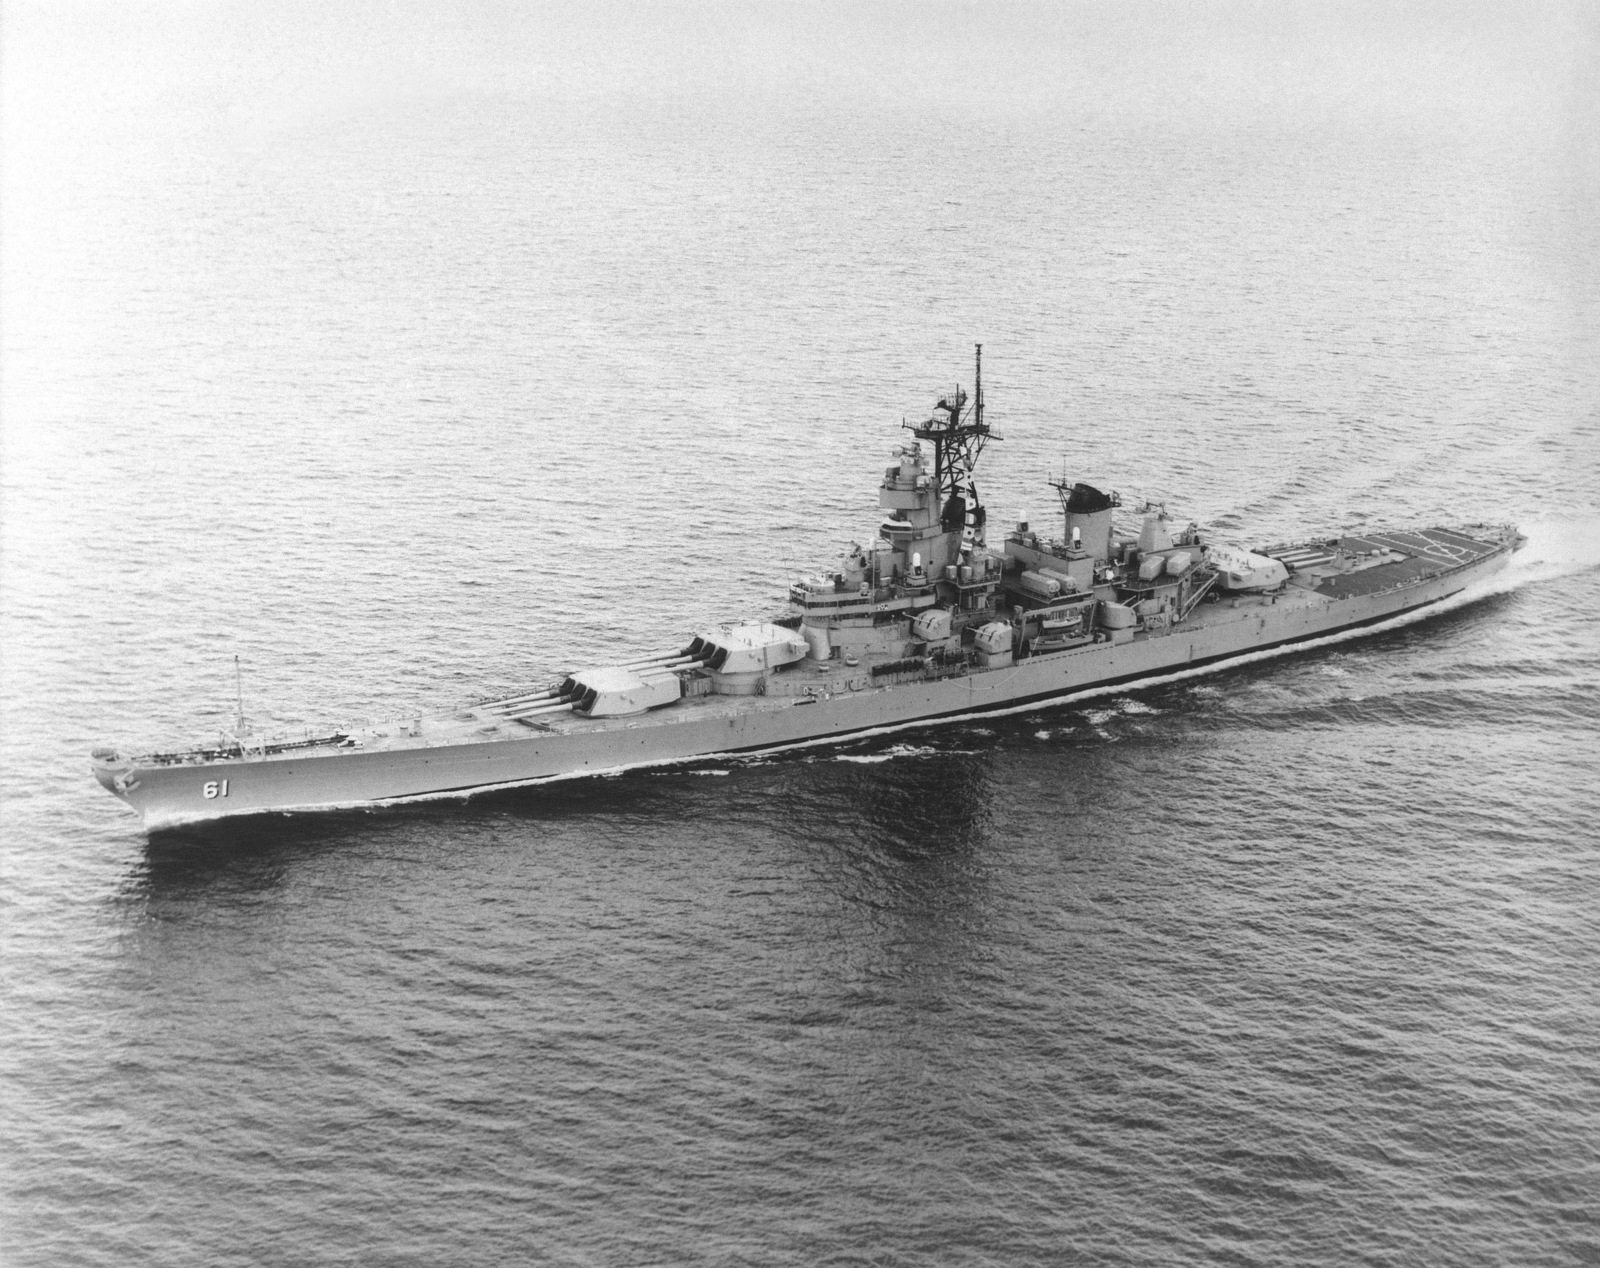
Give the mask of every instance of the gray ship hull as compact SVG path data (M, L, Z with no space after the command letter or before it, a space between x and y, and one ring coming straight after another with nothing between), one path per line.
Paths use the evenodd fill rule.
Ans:
M327 750L168 763L96 762L95 773L103 785L141 813L148 831L231 816L389 804L732 754L771 750L1029 706L1116 684L1131 684L1390 620L1455 596L1504 566L1514 546L1508 537L1463 564L1439 566L1377 591L1331 594L1290 586L1282 594L1210 602L1167 632L1139 632L1119 642L1098 641L989 669L972 667L925 680L874 687L867 676L828 679L813 695L703 696L630 718L580 719L567 715L533 730L516 729L490 737L433 738L425 728L376 750Z

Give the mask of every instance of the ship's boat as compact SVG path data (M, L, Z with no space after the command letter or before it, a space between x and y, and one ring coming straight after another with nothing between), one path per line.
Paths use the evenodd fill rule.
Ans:
M1247 654L1381 623L1440 602L1502 566L1523 540L1507 525L1354 533L1254 549L1215 541L1195 524L1175 532L1162 507L1146 506L1138 525L1118 524L1121 497L1081 481L1051 480L1062 508L1062 536L1052 540L1024 522L992 548L972 473L993 433L985 418L980 345L973 396L954 390L894 453L879 485L880 541L851 547L835 568L792 585L785 615L701 632L657 654L573 671L543 685L476 700L449 712L295 737L254 733L242 723L210 745L132 756L101 746L90 757L99 783L140 812L149 829L219 817L400 802L743 752L770 750L1032 706L1091 689L1196 671Z

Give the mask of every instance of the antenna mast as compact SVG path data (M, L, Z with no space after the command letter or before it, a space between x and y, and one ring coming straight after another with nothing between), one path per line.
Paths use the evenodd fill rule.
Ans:
M983 400L981 376L981 363L982 343L975 344L976 351L975 386L975 422L981 428L983 421Z
M242 703L242 676L239 656L235 653L236 687L236 702L237 706L236 721L236 731L242 733L244 728L244 717Z

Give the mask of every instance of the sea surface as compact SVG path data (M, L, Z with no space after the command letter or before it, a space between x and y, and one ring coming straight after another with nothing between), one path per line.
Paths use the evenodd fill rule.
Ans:
M17 5L4 13L0 631L0 1260L9 1265L1600 1264L1600 20L1591 6L914 6ZM1530 543L1477 601L1403 628L1152 687L821 750L154 838L88 775L88 751L215 736L236 711L285 728L396 715L681 640L701 626L780 609L788 582L876 535L876 481L902 431L970 370L980 341L992 444L977 476L994 525L1054 522L1051 473L1087 480L1246 545L1349 526L1518 521Z

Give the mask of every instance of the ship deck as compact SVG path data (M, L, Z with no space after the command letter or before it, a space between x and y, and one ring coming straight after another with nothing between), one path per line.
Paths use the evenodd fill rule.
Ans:
M1316 592L1339 600L1375 593L1420 580L1476 561L1494 553L1498 547L1442 528L1424 530L1385 532L1344 536L1338 544L1347 553L1382 551L1399 553L1404 558L1350 571L1313 570L1319 577Z

